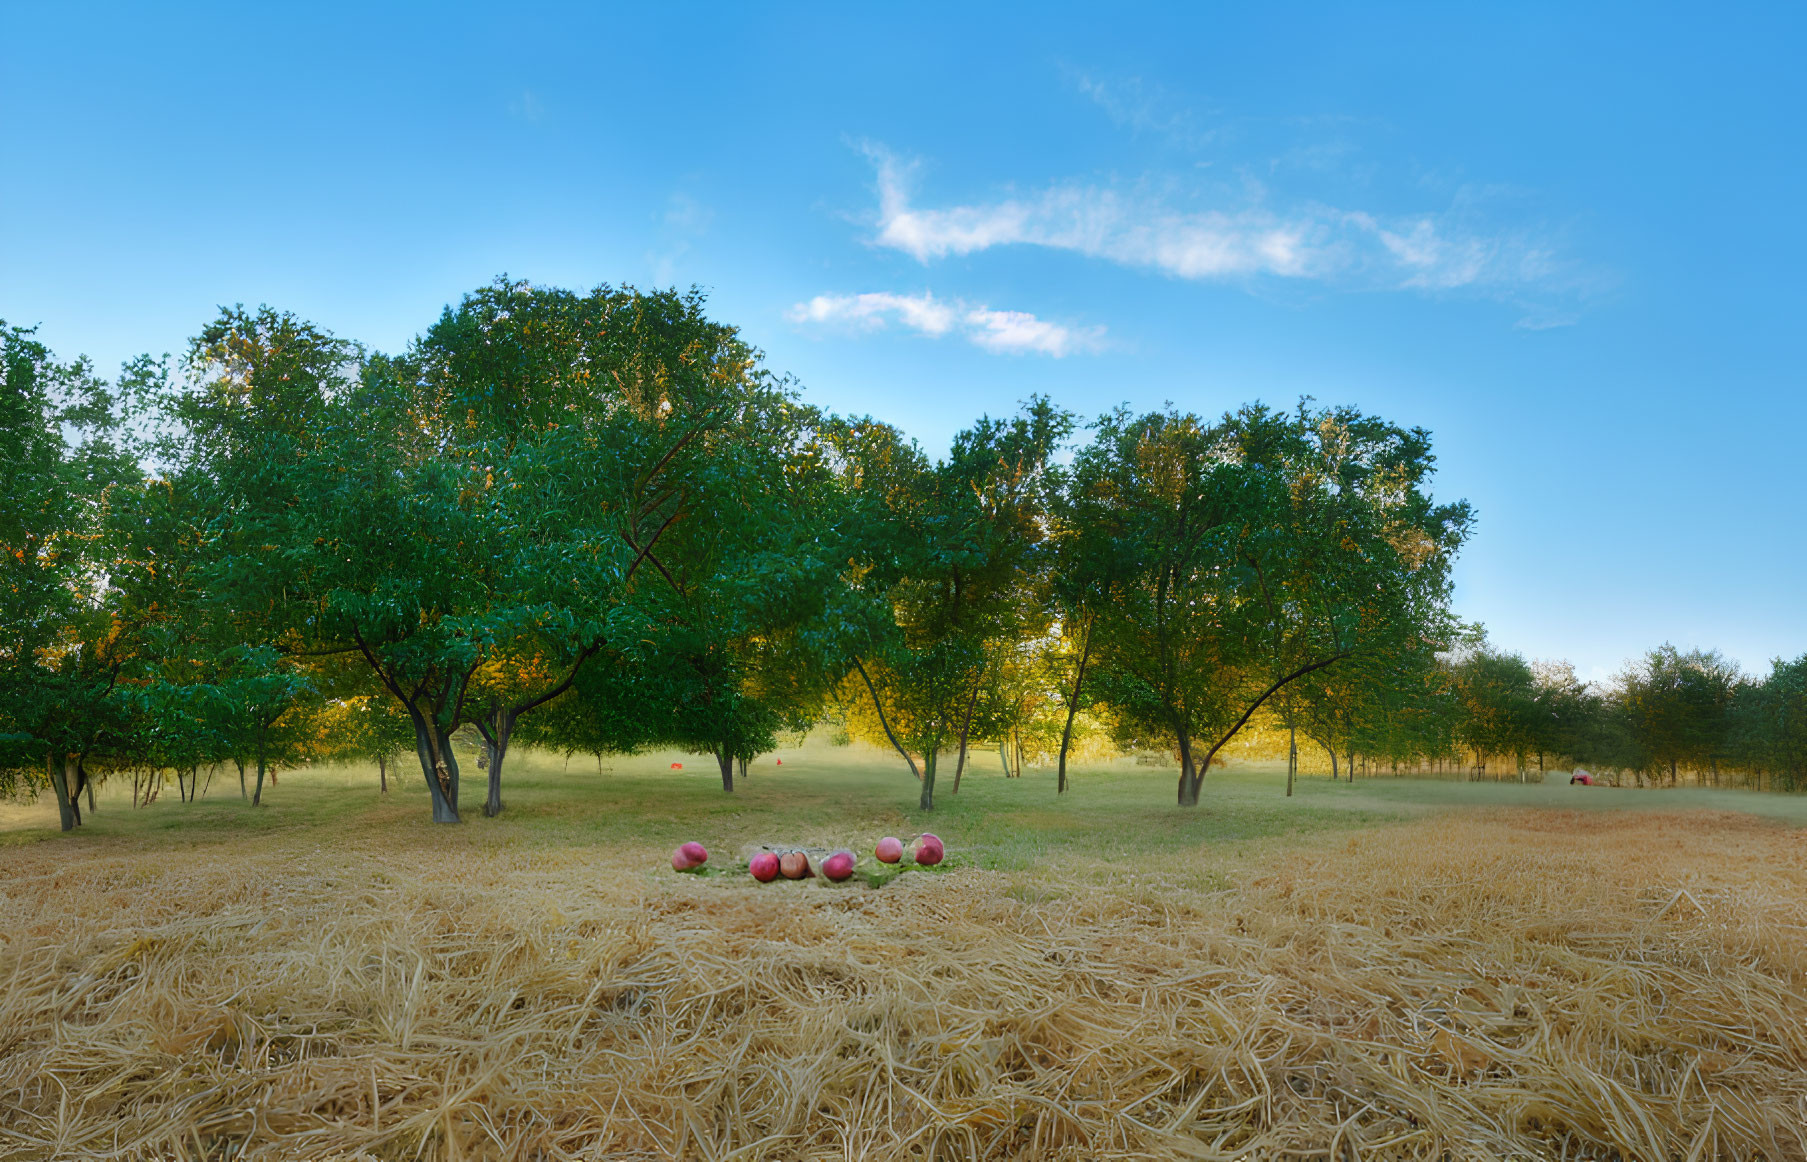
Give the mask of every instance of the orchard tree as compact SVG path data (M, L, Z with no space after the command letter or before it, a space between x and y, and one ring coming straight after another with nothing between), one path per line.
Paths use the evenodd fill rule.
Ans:
M734 790L735 771L777 744L778 733L804 730L819 717L843 643L836 610L850 598L842 577L848 557L843 530L837 526L840 496L815 411L797 403L787 383L758 383L699 438L688 487L691 517L673 526L659 549L662 585L652 587L638 604L659 628L652 635L681 690L675 696L672 743L715 756L725 792Z
M1715 651L1681 651L1667 643L1631 665L1619 676L1617 701L1639 753L1637 766L1642 770L1659 772L1666 768L1671 786L1677 785L1679 768L1687 764L1697 771L1713 769L1726 744L1731 724L1730 711L1741 680L1735 667Z
M247 641L268 641L292 659L352 654L409 716L437 822L458 822L459 767L450 736L464 722L479 727L489 753L488 813L501 810L500 784L508 747L519 718L557 699L621 624L636 623L628 604L638 578L669 575L660 538L693 513L692 458L698 439L762 381L753 355L729 329L704 318L700 296L599 289L586 295L502 282L466 297L404 358L374 357L286 314L229 310L193 346L191 385L176 409L185 424L184 469L227 518L212 545L212 591Z
M1600 700L1587 684L1578 678L1572 665L1565 661L1539 661L1532 664L1534 686L1533 699L1535 718L1531 741L1537 755L1540 775L1546 772L1548 763L1553 756L1573 761L1584 753L1593 721L1600 713Z
M851 659L888 736L915 769L909 750L922 754L920 806L932 810L940 753L953 744L963 765L974 715L986 678L986 662L996 647L1044 634L1048 621L1043 574L1049 494L1059 485L1051 457L1072 427L1070 416L1037 397L1010 420L986 418L956 436L946 460L933 464L889 429L865 420L843 425L831 435L850 500L857 552L856 587L876 605L888 606L894 628L878 643L872 660Z
M1180 758L1179 803L1195 806L1204 775L1217 755L1270 699L1293 682L1357 655L1433 645L1450 634L1448 563L1470 523L1466 505L1434 505L1425 490L1432 464L1427 436L1346 410L1314 410L1303 404L1291 415L1252 405L1212 425L1178 412L1108 414L1074 466L1072 486L1078 517L1119 554L1126 574L1098 618L1098 688L1127 732L1170 738Z
M0 322L0 793L17 793L48 784L58 805L61 828L69 831L81 821L78 797L87 787L86 759L98 751L124 749L132 721L120 684L138 643L131 628L118 619L116 595L107 582L109 543L106 511L113 493L136 482L139 470L128 437L121 429L122 410L117 395L82 359L60 364L31 331Z
M1807 787L1807 654L1791 661L1773 659L1770 673L1760 681L1740 688L1733 706L1734 727L1743 762L1760 775L1767 770L1772 789L1779 775L1784 788L1792 791Z
M1536 697L1536 684L1531 667L1520 654L1481 646L1458 659L1452 668L1453 684L1461 707L1457 735L1474 757L1473 773L1477 780L1484 776L1489 756L1514 756L1522 782L1526 756L1536 747L1540 723Z
M376 764L381 794L388 793L387 773L390 765L415 746L415 734L412 721L385 691L374 695L358 695L330 700L320 713L318 727L322 735L324 756L342 762Z

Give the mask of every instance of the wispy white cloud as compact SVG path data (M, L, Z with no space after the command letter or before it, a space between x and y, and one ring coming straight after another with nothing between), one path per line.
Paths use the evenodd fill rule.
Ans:
M1068 71L1068 78L1074 89L1104 112L1113 123L1138 135L1151 135L1184 147L1199 147L1207 144L1217 136L1216 130L1200 130L1194 109L1160 86L1151 84L1139 77L1106 78L1089 73Z
M543 101L531 90L522 90L518 97L509 100L507 104L510 115L529 122L536 123L544 119L546 111Z
M1008 354L1036 353L1055 357L1101 349L1104 337L1103 327L1077 328L1043 320L1028 312L998 310L982 305L969 305L959 300L941 300L926 292L916 295L876 292L841 296L821 295L794 306L788 316L797 323L846 325L863 330L880 330L894 324L934 338L956 334L987 351Z
M1509 296L1556 285L1565 276L1555 251L1529 229L1486 229L1460 201L1445 212L1389 216L1311 202L1276 208L1263 188L1245 183L1230 206L1199 205L1201 198L1176 181L1133 186L1060 183L1030 194L935 208L914 204L912 182L915 165L875 145L863 147L876 168L879 204L874 243L905 253L922 263L1007 246L1030 246L1064 251L1194 281L1267 277L1363 288L1437 292L1469 289Z
M645 260L653 272L655 285L676 284L681 267L687 263L694 241L707 233L713 221L714 211L681 190L670 194L659 217L661 228L655 232L659 245L646 251Z

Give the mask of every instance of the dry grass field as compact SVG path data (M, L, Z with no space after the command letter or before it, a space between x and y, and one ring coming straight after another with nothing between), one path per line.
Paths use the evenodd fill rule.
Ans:
M38 808L0 815L0 1158L405 1159L1807 1158L1807 841L1796 802L1727 795L1709 805L1661 793L1308 782L1286 802L1269 772L1214 774L1199 813L1181 816L1167 775L1121 769L1089 775L1060 803L1043 776L1007 781L981 771L932 821L954 854L944 871L911 871L882 888L676 875L664 861L677 838L701 838L721 865L758 842L859 843L924 829L907 773L821 754L796 754L730 798L690 773L561 774L554 759L524 764L505 819L433 829L415 775L381 803L363 772L287 775L255 817L232 796L143 809L105 801L86 835L52 837ZM1784 819L1718 808L1779 803Z

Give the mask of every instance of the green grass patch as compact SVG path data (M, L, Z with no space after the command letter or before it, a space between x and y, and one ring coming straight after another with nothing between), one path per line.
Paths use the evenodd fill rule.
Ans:
M814 742L761 758L732 794L724 793L711 758L663 752L603 762L530 751L510 755L504 783L505 813L493 820L482 817L483 774L466 754L461 798L465 824L434 830L421 774L411 762L390 769L390 793L380 795L375 768L329 768L284 772L257 809L240 799L234 772L216 774L205 798L181 803L172 781L153 805L133 808L128 779L102 785L99 806L77 834L86 842L199 843L275 832L318 833L320 841L432 833L448 846L562 848L604 845L663 846L699 839L714 853L710 872L744 868L746 854L760 847L848 848L860 856L860 881L875 886L896 877L870 856L878 838L935 832L949 845L947 867L1021 870L1069 857L1121 863L1203 848L1231 848L1257 840L1370 827L1435 811L1468 808L1689 809L1746 811L1807 825L1807 797L1691 789L1674 791L1378 777L1350 784L1306 775L1287 798L1278 764L1246 764L1212 771L1196 809L1175 806L1176 771L1123 762L1074 769L1067 794L1056 794L1054 773L1029 769L1021 778L1003 778L994 754L975 754L957 795L944 773L933 812L918 809L919 786L894 754ZM57 838L54 808L43 799L31 804L0 804L0 845Z

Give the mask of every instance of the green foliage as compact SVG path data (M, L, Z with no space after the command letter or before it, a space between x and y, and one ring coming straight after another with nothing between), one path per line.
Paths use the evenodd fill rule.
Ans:
M1180 756L1180 803L1196 803L1199 783L1215 756L1267 700L1291 683L1352 658L1432 648L1450 638L1448 566L1469 527L1466 505L1436 506L1425 491L1433 462L1425 432L1402 429L1347 409L1315 410L1304 404L1291 415L1252 405L1213 424L1169 410L1136 417L1123 410L1106 416L1075 466L1068 522L1093 543L1074 556L1098 564L1094 589L1111 595L1099 605L1097 691L1115 709L1127 742L1171 744ZM1194 745L1202 739L1209 747L1195 765Z
M79 795L89 757L129 748L134 724L120 684L138 637L119 618L116 597L107 580L112 546L108 510L115 489L135 483L139 472L129 440L121 430L122 402L82 359L60 364L29 330L0 324L0 796L49 785L58 802L65 831L80 823Z
M1790 661L1774 659L1770 673L1760 682L1740 687L1735 698L1730 733L1734 754L1746 768L1769 774L1773 785L1777 779L1787 791L1807 789L1807 654Z
M1051 498L1061 477L1050 468L1053 455L1072 427L1071 417L1038 397L1010 420L984 419L956 436L947 460L933 464L892 430L866 421L839 425L829 433L849 497L856 591L889 616L867 646L860 680L872 683L871 696L891 711L898 745L923 755L921 801L925 809L933 805L940 753L951 744L964 751L982 692L990 685L994 695L979 722L982 733L1005 724L1017 699L998 695L1005 659L1048 632L1045 533Z
M229 763L263 773L316 760L418 758L435 821L460 820L458 732L482 738L486 815L501 812L504 769L513 741L602 756L669 747L714 755L726 790L756 757L835 708L849 733L893 744L920 775L919 805L932 808L943 755L956 754L955 792L971 745L999 746L1006 770L1057 758L1059 791L1076 737L1178 755L1181 804L1196 803L1204 775L1239 735L1306 737L1349 765L1461 764L1477 774L1576 762L1670 783L1734 770L1775 787L1807 784L1807 657L1748 681L1716 654L1657 649L1606 687L1492 647L1450 614L1450 565L1473 524L1467 505L1434 502L1429 435L1345 408L1247 406L1211 422L1178 409L1106 414L1064 464L1074 419L1039 396L1010 418L980 418L936 462L888 424L818 414L728 326L708 317L701 294L602 287L583 293L502 280L464 296L401 355L380 355L271 307L223 309L177 362L140 357L109 385L82 360L59 362L29 331L0 325L0 795L52 789L68 827L80 820L79 797L109 772L188 773Z
M1617 705L1635 745L1628 765L1645 776L1667 774L1671 785L1676 785L1679 768L1708 769L1726 750L1730 725L1730 710L1741 681L1736 669L1715 652L1691 651L1683 652L1666 643L1626 669L1620 677Z

